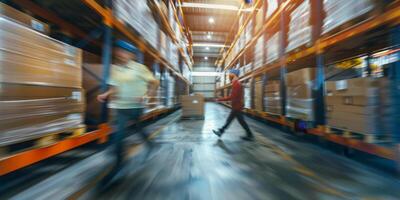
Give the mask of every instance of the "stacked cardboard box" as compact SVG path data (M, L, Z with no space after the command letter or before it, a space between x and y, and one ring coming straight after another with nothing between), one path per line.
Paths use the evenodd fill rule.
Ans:
M255 84L254 93L254 105L255 109L259 111L263 111L263 81L261 80L256 80Z
M281 106L280 87L280 81L268 81L265 86L264 89L264 111L270 113L280 115L282 110Z
M157 49L159 29L158 25L153 16L151 10L147 4L147 0L138 0L134 1L128 0L115 0L113 4L115 13L117 18L125 23L129 25L137 31L152 47Z
M371 78L356 78L337 81L326 81L326 93L325 97L326 103L326 109L327 125L333 127L366 134L373 134L379 132L379 109L380 111L379 102L379 81Z
M267 11L265 16L266 20L271 17L271 16L277 9L279 5L278 2L278 0L267 0Z
M244 108L250 109L252 108L252 104L251 89L251 83L243 83L242 86L243 86L244 96Z
M313 106L313 101L314 101L312 93L313 82L315 75L315 68L305 68L300 70L299 70L286 74L286 87L287 103L286 107L287 111L287 116L292 118L299 119L307 121L314 121Z
M372 10L374 7L374 0L323 0L323 8L326 14L326 16L323 21L322 32L324 34L347 22L364 14Z
M279 58L280 48L281 50L280 41L281 33L282 32L278 31L270 37L266 43L265 48L265 59L267 64L275 61Z
M48 25L32 17L31 16L21 12L7 5L0 2L0 16L4 16L15 21L16 22L26 26L42 33L47 34L51 31Z
M302 45L308 44L311 40L312 32L312 27L310 22L311 16L311 5L309 0L305 0L290 14L290 18L288 34L288 44L286 48L286 52L288 52Z
M254 68L256 69L262 67L264 63L264 48L265 50L264 43L264 37L262 36L258 38L257 41L255 48L254 57Z
M204 100L204 96L200 94L193 94L195 95L190 95L180 96L180 100L182 107L182 117L204 117L204 105L205 101Z
M82 87L81 62L81 50L55 40L25 26L0 16L0 69L1 73L0 92L0 145L5 145L19 142L39 137L51 133L56 133L75 128L80 127L83 121L82 115L84 111L85 102L81 87Z

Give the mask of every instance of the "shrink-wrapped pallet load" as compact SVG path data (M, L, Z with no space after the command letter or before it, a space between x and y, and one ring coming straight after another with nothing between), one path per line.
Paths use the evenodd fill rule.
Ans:
M85 96L82 92L81 55L81 50L48 37L28 27L4 17L0 16L0 72L0 120L0 145L6 145L37 138L45 135L62 132L80 127L83 121L83 114L85 107Z
M287 103L286 107L287 113L287 117L304 120L305 121L314 121L313 103L314 101L312 91L315 74L315 68L303 68L303 69L291 72L286 75L286 89Z
M268 81L264 87L264 111L273 114L280 115L281 113L282 108L281 106L280 87L280 81Z
M263 110L263 81L261 80L256 80L254 90L254 108L258 111L262 112Z
M282 32L278 31L269 38L266 43L265 48L265 59L267 64L271 63L275 61L279 58L279 54L282 47L281 48L280 41L281 33Z
M292 51L293 50L303 45L305 45L311 42L312 34L312 27L310 22L311 16L311 7L310 0L304 0L301 4L290 13L290 17L289 28L287 35L288 44L286 48L286 52Z

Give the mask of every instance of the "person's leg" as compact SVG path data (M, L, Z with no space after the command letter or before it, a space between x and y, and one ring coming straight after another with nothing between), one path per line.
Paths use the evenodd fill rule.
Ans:
M236 116L241 126L245 129L247 136L247 137L252 138L253 136L252 132L249 127L244 118L242 113L241 112L237 112Z
M146 133L143 128L143 124L140 120L143 114L144 108L135 108L131 110L131 114L132 118L131 119L135 121L135 132L138 132L141 136L143 140L147 140L148 135Z
M232 110L229 115L223 127L221 129L220 127L220 132L223 133L229 126L232 122L236 115L236 112L233 110Z
M124 151L123 146L123 139L125 135L125 131L129 116L126 110L122 109L117 109L116 112L116 119L117 127L116 125L117 130L116 131L113 135L111 139L114 147L114 152L116 156L116 165L118 166L122 163L123 159L123 155Z

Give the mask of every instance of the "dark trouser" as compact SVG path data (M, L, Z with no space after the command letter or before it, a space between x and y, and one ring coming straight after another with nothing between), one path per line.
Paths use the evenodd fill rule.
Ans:
M222 132L224 132L229 126L233 120L234 118L238 118L237 119L241 126L245 129L247 136L252 137L253 135L248 125L244 119L243 114L240 112L242 111L232 110L229 115L224 126L219 130Z
M141 125L139 120L143 113L143 108L135 108L131 109L114 109L115 115L114 125L116 126L116 132L112 135L111 140L111 144L114 152L116 156L116 162L117 166L121 164L123 160L123 155L124 151L123 140L126 134L126 130L127 128L128 122L134 122L136 127L134 131L138 132L142 135L143 139L147 139L147 136L142 129L142 125Z

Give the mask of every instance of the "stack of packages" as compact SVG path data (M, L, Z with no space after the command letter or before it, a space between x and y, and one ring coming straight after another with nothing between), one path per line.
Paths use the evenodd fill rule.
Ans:
M243 84L244 98L244 108L250 109L252 108L251 101L252 100L251 95L251 88L250 83L245 83Z
M262 112L263 110L263 82L261 78L259 77L255 80L255 84L254 93L255 91L254 98L254 106L256 110Z
M379 128L380 115L379 114L380 109L379 104L379 81L372 78L355 78L351 79L336 81L326 81L326 96L325 94L327 125L336 128L357 132L359 133L372 134L380 133Z
M314 121L313 106L313 97L312 92L313 82L315 75L315 68L305 68L300 70L299 70L286 74L286 83L287 81L286 87L287 103L286 107L287 111L287 117L289 117L306 121Z
M262 67L264 63L264 37L262 36L258 38L255 48L254 57L254 68L256 69Z
M376 134L384 135L388 136L389 134L391 136L393 141L398 141L399 138L400 140L398 133L396 136L395 132L398 131L397 128L396 121L394 121L395 118L399 118L399 113L392 107L396 106L397 107L399 103L397 99L399 99L391 91L391 87L392 87L390 79L385 78L381 78L377 80L379 80L379 84L380 106L379 110L380 118L379 116L380 122L381 122L379 127L381 131Z
M101 112L102 108L101 103L97 101L96 97L101 93L101 80L98 79L98 77L102 77L103 67L101 63L101 58L98 56L85 51L83 51L83 66L82 66L84 70L82 70L83 78L83 87L86 92L86 103L87 107L86 116L86 123L89 125L98 125L101 121Z
M271 17L272 14L277 10L278 6L278 0L267 0L267 8L266 17L265 15L266 20Z
M374 8L373 0L323 0L323 8L326 14L326 16L323 21L322 32L324 34L347 22L364 14L370 11Z
M175 80L171 75L171 74L167 72L165 73L166 85L166 106L169 107L174 107L176 102L175 87Z
M310 23L311 15L311 7L310 0L305 0L290 14L290 18L288 34L288 44L286 50L286 52L288 52L295 49L296 48L309 43L310 41L311 43L312 35L312 27Z
M247 74L251 72L252 70L252 68L253 64L251 63L249 63L241 68L245 69L244 70L244 74Z
M200 94L193 94L195 95L190 95L180 96L180 98L182 109L182 117L186 118L187 117L196 117L203 118L204 116L204 102L205 104L204 96Z
M244 32L245 30L245 34L244 38L245 36L243 47L243 49L246 45L248 43L252 40L253 34L253 20L250 20L246 26Z
M256 33L261 30L264 24L264 7L262 4L261 8L258 9L256 16L255 30L255 34Z
M182 69L182 74L186 79L190 81L191 79L191 73L189 68L187 64L185 63L184 62Z
M265 52L266 50L265 56L266 62L267 64L271 63L275 61L279 58L280 48L280 40L281 32L277 31L273 36L269 38L265 47Z
M169 57L167 55L168 50L167 47L167 38L168 36L162 31L160 31L159 44L159 48L158 48L162 57L165 58Z
M179 52L178 48L175 43L171 42L170 41L169 52L170 50L169 55L169 59L168 59L170 64L171 64L176 71L179 71Z
M13 21L23 14L16 12L7 16L7 17L0 13L0 67L1 74L0 91L0 146L11 144L40 137L47 134L58 133L82 127L83 117L85 106L84 94L82 93L81 54L81 50L50 38L30 28L30 24ZM32 19L28 21L41 22ZM47 27L43 23L41 27Z
M138 0L134 1L128 0L115 0L113 4L114 6L114 13L118 19L124 22L128 25L136 30L152 47L157 49L158 38L159 28L157 22L154 20L151 9L148 6L146 0Z
M264 111L269 113L274 114L280 115L282 110L281 106L280 87L280 81L268 81L265 86L264 89Z

